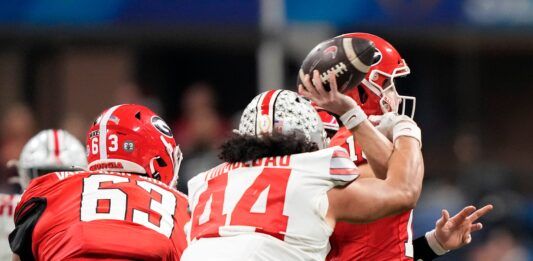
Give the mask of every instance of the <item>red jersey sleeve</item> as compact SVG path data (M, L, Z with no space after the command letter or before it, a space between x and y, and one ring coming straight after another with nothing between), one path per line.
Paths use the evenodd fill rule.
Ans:
M52 173L32 180L27 189L23 194L20 201L15 210L14 218L15 228L9 235L9 243L12 251L20 256L21 260L30 260L34 259L32 251L32 237L35 225L45 211L47 205L47 201L43 194L49 187L50 183L53 183L58 180L56 175Z
M27 188L23 193L20 201L15 210L15 216L14 214L15 221L15 225L17 222L17 217L23 205L30 200L35 197L41 197L51 185L59 180L57 174L58 173L51 173L46 175L36 178L32 180Z
M175 246L177 251L180 256L188 245L186 233L186 227L189 223L190 219L190 215L188 207L188 199L186 195L178 191L174 191L176 192L177 206L175 216L174 218L178 221L179 227L175 228L171 238Z
M357 165L366 164L367 162L366 158L361 147L356 140L350 131L343 126L333 137L330 142L330 147L339 146L343 148L348 152L350 160L354 162Z

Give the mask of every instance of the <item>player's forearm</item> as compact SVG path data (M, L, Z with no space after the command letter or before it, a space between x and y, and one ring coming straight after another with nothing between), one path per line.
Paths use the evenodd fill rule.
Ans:
M334 212L336 219L349 222L358 223L365 223L374 221L381 218L398 214L412 208L412 205L409 204L408 194L404 190L394 187L394 185L383 180L372 178L358 179L345 188L334 188L328 192L328 198L330 201L330 208L327 210Z
M395 141L394 150L390 159L388 169L386 182L390 184L392 188L397 189L401 197L400 207L414 208L420 195L424 170L422 154L421 154L419 142L415 138L401 136Z
M389 163L389 168L386 180L372 179L363 179L357 180L345 188L333 189L328 193L332 208L336 211L335 215L338 219L356 223L369 222L381 218L397 214L414 208L420 194L423 172L422 158L418 141L410 137L399 137L395 144L395 148L391 156Z
M388 161L393 150L393 144L380 132L367 120L366 120L354 128L350 130L360 144L371 167L376 177L382 179L386 178L388 167Z

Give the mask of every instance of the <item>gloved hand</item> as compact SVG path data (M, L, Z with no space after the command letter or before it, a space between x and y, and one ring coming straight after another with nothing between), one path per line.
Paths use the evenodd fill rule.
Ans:
M421 137L421 133L420 129L414 121L409 117L405 115L398 115L393 112L389 112L379 116L373 115L368 118L370 122L374 124L379 131L390 140L394 143L397 138L401 136L408 136L417 139L422 147Z

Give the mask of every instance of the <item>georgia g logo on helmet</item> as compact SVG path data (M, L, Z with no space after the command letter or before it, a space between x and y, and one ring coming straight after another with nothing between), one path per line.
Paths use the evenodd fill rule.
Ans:
M170 128L164 120L158 116L154 116L151 118L151 122L154 127L163 134L168 137L174 137Z
M371 66L374 66L380 63L382 59L382 55L380 50L377 48L375 48L375 52L373 58L373 62Z

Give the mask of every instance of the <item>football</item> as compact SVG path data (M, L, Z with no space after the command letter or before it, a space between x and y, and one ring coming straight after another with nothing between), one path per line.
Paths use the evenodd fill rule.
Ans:
M306 74L311 74L315 70L319 71L324 88L329 92L330 88L328 74L331 71L335 73L337 82L338 89L342 92L348 88L354 87L360 83L364 78L373 62L375 50L374 44L372 41L355 37L337 37L320 43L310 51L304 60L300 68L297 82L297 86L302 83L303 79Z

